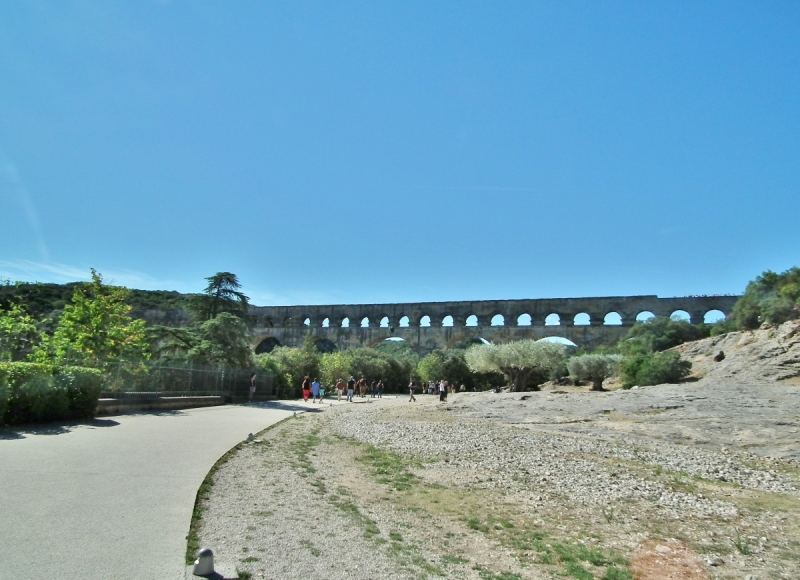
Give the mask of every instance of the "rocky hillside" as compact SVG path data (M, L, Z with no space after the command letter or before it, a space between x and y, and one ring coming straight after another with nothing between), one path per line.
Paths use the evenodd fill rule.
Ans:
M692 362L692 371L695 376L712 379L733 378L764 380L781 380L800 376L800 321L796 320L777 325L766 324L757 330L734 332L681 345L675 348L683 358Z

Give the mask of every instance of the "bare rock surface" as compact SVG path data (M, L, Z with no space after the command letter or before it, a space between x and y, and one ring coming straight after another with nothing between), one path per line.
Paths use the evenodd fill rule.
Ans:
M781 380L800 376L800 319L777 325L766 324L756 330L735 332L681 345L675 348L683 358L692 362L693 373L698 376L713 379ZM717 362L713 358L722 351L724 358Z

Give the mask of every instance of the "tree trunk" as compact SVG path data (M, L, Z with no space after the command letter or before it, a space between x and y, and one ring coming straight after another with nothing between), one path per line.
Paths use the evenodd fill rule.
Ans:
M602 391L606 390L602 386L604 378L593 378L592 381L592 391Z

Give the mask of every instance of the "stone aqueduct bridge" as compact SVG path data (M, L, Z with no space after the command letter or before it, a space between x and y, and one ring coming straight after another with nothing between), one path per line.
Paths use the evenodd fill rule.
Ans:
M310 333L314 340L342 349L374 345L388 338L401 338L421 354L440 348L445 348L463 339L480 338L496 343L528 338L563 337L580 346L592 347L614 343L624 336L639 314L649 312L657 316L669 316L678 311L687 312L692 323L703 323L708 311L717 310L728 316L738 296L700 296L665 298L654 296L614 297L413 303L409 304L384 304L313 306L250 307L255 339L253 345L257 352L267 352L277 345L298 347ZM607 316L614 313L620 317L614 317L616 324L608 324ZM553 314L557 315L559 323L553 324Z

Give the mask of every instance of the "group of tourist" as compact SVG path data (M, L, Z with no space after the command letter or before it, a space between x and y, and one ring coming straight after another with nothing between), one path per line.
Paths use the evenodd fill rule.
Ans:
M357 380L352 376L345 383L342 379L338 380L334 388L338 402L344 394L347 402L352 402L355 395L365 399L369 393L370 398L382 398L385 387L383 380L373 381L368 384L364 377ZM440 402L447 402L448 391L454 393L467 390L464 384L458 387L455 383L451 384L446 381L430 381L422 386L422 394L439 394ZM313 403L321 403L325 395L325 388L316 377L312 380L306 375L302 383L303 401L307 402L311 398ZM416 401L415 394L417 386L413 378L411 378L408 386L410 395L409 403Z
M447 396L448 392L456 393L457 392L466 390L465 384L459 387L454 383L451 384L446 381L430 381L426 384L423 383L422 388L423 394L439 394L439 398L440 402L447 402ZM409 402L416 402L415 394L417 386L412 377L408 385L410 396Z
M363 377L357 381L352 375L346 383L341 379L338 380L334 388L337 397L337 401L341 401L342 395L346 395L346 401L352 402L354 396L359 396L365 399L368 391L371 398L382 398L385 385L382 380L377 381L373 381L368 385L366 379ZM310 397L313 403L321 402L325 395L325 388L316 377L312 382L307 375L303 380L302 387L303 399L306 403Z

